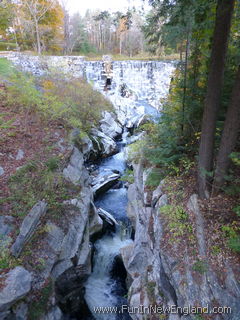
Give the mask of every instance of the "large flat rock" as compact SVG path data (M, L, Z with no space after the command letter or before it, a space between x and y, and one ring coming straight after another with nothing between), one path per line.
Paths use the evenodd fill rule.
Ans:
M32 277L30 273L25 269L22 267L18 266L12 270L7 273L7 275L4 275L0 276L0 282L4 283L1 287L0 294L0 319L1 317L1 312L5 311L12 305L17 301L26 295L31 289L31 285Z
M12 254L16 257L19 257L23 248L26 243L30 238L35 231L37 227L40 222L41 217L45 215L47 208L47 203L44 201L39 201L31 210L27 216L24 219L20 228L20 232L16 240L12 246L11 249Z
M96 177L92 180L92 188L95 195L98 195L106 191L114 185L120 177L120 174L119 174L111 172L110 173L102 176L101 175Z

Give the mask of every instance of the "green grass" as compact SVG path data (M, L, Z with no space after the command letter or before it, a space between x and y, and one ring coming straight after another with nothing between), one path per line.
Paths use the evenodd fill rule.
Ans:
M12 209L10 214L20 217L24 217L37 201L44 199L48 202L50 212L56 212L61 213L61 201L69 199L72 195L72 193L77 194L79 193L80 189L79 187L70 187L69 183L65 181L61 174L61 169L60 160L55 157L53 157L44 163L38 160L29 161L25 166L16 171L16 173L9 178L9 188L11 192L11 197L5 200L11 200Z
M197 260L193 265L192 269L195 271L201 273L199 274L203 274L208 271L208 266L206 262L201 260Z
M0 58L0 79L5 78L7 78L14 74L14 68L10 62L5 58Z

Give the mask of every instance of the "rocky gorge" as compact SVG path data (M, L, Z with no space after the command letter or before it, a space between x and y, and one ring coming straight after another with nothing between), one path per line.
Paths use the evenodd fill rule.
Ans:
M147 121L153 121L159 114L157 107L159 99L167 96L172 71L176 65L171 62L113 62L113 82L110 91L104 92L104 80L101 75L102 67L101 62L85 62L83 58L75 57L51 57L48 61L26 55L12 54L9 59L26 71L39 75L60 64L66 72L77 76L84 76L114 104L115 112L104 112L98 128L93 128L90 137L79 137L78 129L71 132L76 144L68 144L65 150L69 152L69 159L62 172L65 179L75 186L79 186L81 190L76 198L64 201L64 213L60 226L49 220L41 227L44 231L39 246L38 260L42 261L41 267L36 270L27 270L20 265L16 266L0 277L0 319L31 319L28 307L32 304L31 291L44 289L49 283L53 284L44 305L44 314L40 317L45 320L84 319L142 319L206 319L197 314L184 314L184 308L191 306L205 307L228 306L233 310L231 314L218 314L209 319L240 319L239 301L240 297L240 288L236 273L226 259L224 267L227 271L224 281L221 281L210 265L194 270L192 258L188 251L188 245L183 243L181 257L175 253L179 250L178 243L166 246L164 235L169 232L166 226L167 220L161 210L168 204L168 195L164 186L167 182L162 181L155 190L149 190L146 183L149 172L140 159L127 165L134 167L134 183L125 184L119 181L127 166L125 157L129 144L141 138L142 133L136 135L133 130ZM12 218L6 215L1 215L1 245L10 246L12 255L19 258L24 247L39 230L40 223L49 207L46 199L40 199L23 220L17 237L13 240L10 235L12 228ZM188 200L188 214L192 216L195 222L194 232L197 254L206 260L206 236L204 232L204 223L197 197L194 193ZM161 313L134 312L114 314L94 314L94 306L119 307L124 304L138 311L139 306L161 306L166 310ZM177 311L170 313L171 306L179 307Z

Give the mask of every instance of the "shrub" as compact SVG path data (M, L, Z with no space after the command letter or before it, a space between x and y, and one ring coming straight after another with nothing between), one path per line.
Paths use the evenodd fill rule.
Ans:
M10 198L12 206L12 214L19 216L24 216L38 200L45 199L48 203L50 212L54 212L56 211L61 212L61 202L72 196L72 193L79 193L80 187L69 186L69 184L62 176L61 171L56 171L60 166L60 159L53 157L43 164L39 160L31 161L26 165L19 169L9 180L9 188L11 192L11 196Z
M191 225L189 222L189 217L188 215L182 207L178 205L166 205L162 207L161 206L160 211L168 221L168 226L169 230L172 235L172 241L180 241L179 237L186 235L192 234L193 230Z
M112 111L113 108L110 102L104 98L104 96L92 88L92 86L82 79L70 78L56 73L44 78L40 80L23 73L17 72L14 68L14 72L10 72L12 67L4 60L0 65L0 70L3 69L6 78L8 78L8 84L6 98L6 103L10 106L25 112L27 117L29 113L34 112L38 113L44 120L58 120L68 128L78 128L84 132L88 133L93 126L97 126L102 116L102 112L106 110Z
M130 183L134 183L134 175L133 170L128 169L124 172L126 173L120 178L120 181L122 181Z
M206 262L202 260L197 260L193 265L192 269L195 271L200 273L203 274L206 272L207 272L208 268L208 266Z
M236 221L233 221L232 224L222 226L222 231L223 231L227 241L227 246L232 250L237 253L240 253L240 237L239 235L240 227L238 227L238 225Z
M230 237L228 241L228 245L230 249L231 249L235 252L240 253L240 236L236 236L238 237Z
M59 165L59 158L55 157L51 157L53 158L48 159L46 163L45 163L47 168L48 168L49 171L53 171L57 169L58 169Z
M92 88L92 86L82 79L73 79L69 80L63 79L49 79L43 83L44 95L45 102L43 106L45 108L44 112L49 113L51 117L56 119L61 118L66 121L69 126L78 128L88 133L93 126L97 126L102 116L102 112L106 110L112 111L112 104L104 98L101 94ZM51 108L47 107L49 104Z

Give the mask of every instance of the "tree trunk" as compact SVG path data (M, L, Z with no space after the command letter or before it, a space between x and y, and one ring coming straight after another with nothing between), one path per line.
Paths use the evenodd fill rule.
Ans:
M218 0L215 25L213 37L211 57L209 71L207 86L207 90L202 121L202 130L199 150L198 173L198 187L199 195L202 199L208 197L209 176L206 174L212 171L215 134L217 115L220 103L221 90L223 81L224 68L229 36L230 32L231 20L233 12L235 0Z
M41 45L39 32L39 28L37 19L35 19L35 27L36 35L37 45L37 49L38 55L41 55Z
M69 22L69 15L66 9L64 7L63 11L64 13L64 51L63 51L65 55L69 53L70 49L70 39Z
M234 149L237 142L238 135L240 128L240 67L239 65L236 78L234 86L232 93L231 100L227 112L222 135L221 140L220 147L217 158L216 170L214 179L213 192L215 194L218 192L224 181L224 177L227 173L230 164L230 160L229 155Z
M120 33L119 46L119 52L121 56L122 53L122 32Z
M182 108L182 122L181 126L182 138L184 135L184 131L185 113L186 96L187 84L187 78L188 66L188 62L190 47L190 36L191 32L189 27L187 31L187 37L185 53L184 71L184 80L183 91Z

